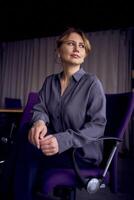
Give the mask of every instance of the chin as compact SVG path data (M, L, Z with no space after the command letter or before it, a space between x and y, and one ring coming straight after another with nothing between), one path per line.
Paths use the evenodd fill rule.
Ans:
M71 61L73 62L69 62L75 65L80 65L85 61Z

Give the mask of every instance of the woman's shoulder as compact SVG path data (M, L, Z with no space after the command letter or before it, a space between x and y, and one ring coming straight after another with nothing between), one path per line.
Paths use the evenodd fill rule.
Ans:
M50 79L54 77L56 74L50 74L46 76L46 79Z
M86 73L85 75L86 81L89 85L93 85L98 87L102 87L102 85L103 85L101 80L100 80L96 74L92 73Z
M45 81L49 81L55 78L57 78L58 74L59 73L55 74L50 74L46 76Z
M99 79L96 74L87 72L85 74L85 78L90 81L98 81Z

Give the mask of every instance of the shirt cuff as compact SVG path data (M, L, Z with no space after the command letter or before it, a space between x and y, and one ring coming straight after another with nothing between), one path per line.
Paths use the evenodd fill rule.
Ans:
M56 138L58 142L59 148L59 153L61 153L67 150L73 146L72 139L72 138L71 134L67 131L63 132L61 132L54 135Z

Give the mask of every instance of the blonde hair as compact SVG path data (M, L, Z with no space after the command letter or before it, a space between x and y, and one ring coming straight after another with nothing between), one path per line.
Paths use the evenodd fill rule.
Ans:
M62 35L60 35L57 41L57 49L60 48L60 47L68 36L72 33L76 33L80 35L84 43L85 47L86 55L88 55L91 50L91 45L87 37L84 32L79 29L74 28L70 27L72 28L68 28Z

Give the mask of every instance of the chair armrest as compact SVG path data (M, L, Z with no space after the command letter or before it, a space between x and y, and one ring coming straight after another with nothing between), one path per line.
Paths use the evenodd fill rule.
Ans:
M104 136L106 137L101 137L91 141L89 141L89 143L93 142L97 142L106 140L111 141L115 141L116 143L117 144L113 145L113 147L111 151L105 166L104 171L100 180L98 181L101 183L103 183L103 181L107 173L109 168L114 156L119 145L123 140L119 138L115 137L108 137ZM86 185L84 178L81 176L80 171L77 164L75 157L75 151L79 148L74 148L72 154L73 163L74 165L74 169L76 173L83 183Z
M102 141L107 140L111 141L122 142L123 140L119 138L115 137L112 137L104 136L99 138L95 140L93 140L97 142L98 141Z

